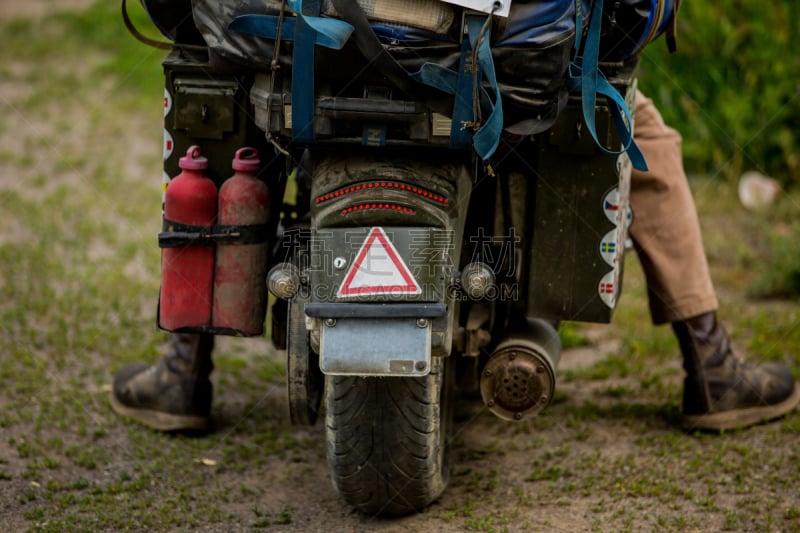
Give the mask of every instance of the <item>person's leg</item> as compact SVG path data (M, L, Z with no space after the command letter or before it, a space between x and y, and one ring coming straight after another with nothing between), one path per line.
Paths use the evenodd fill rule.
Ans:
M630 231L646 276L651 314L655 325L672 322L716 310L718 304L707 263L698 219L692 195L683 169L680 134L666 125L651 100L637 92L634 120L636 142L645 156L649 168L648 172L632 171L630 200L634 218Z
M637 92L635 112L635 140L645 156L649 168L647 172L632 171L630 200L633 216L630 233L646 276L651 314L654 324L671 323L680 344L686 375L684 383L683 409L686 426L707 429L723 429L746 426L780 416L792 410L800 401L800 392L789 369L776 363L754 366L744 362L732 352L728 337L716 317L717 301L705 255L697 213L683 167L681 151L681 135L665 124L651 100Z
M111 405L116 412L152 428L164 431L193 430L204 430L208 428L212 396L212 385L208 377L213 369L211 357L215 337L208 334L176 334L171 335L169 348L154 366L141 363L127 365L116 374L111 395Z

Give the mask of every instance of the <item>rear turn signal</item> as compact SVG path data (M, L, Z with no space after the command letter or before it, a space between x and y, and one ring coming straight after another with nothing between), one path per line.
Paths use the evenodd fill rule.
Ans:
M296 266L290 263L281 263L272 268L267 275L267 283L269 291L278 298L287 300L293 298L296 294L298 290L300 282L298 270Z

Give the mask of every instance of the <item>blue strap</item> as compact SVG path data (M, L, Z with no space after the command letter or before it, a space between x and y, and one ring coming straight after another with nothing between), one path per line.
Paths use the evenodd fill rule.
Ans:
M336 42L342 43L335 49L340 49L354 30L353 26L346 22L337 19L318 17L320 10L321 0L288 0L288 4L301 20L316 32Z
M294 140L304 142L314 142L314 119L315 105L314 82L314 46L319 45L338 50L342 48L354 29L350 24L340 20L316 17L320 10L320 0L304 0L289 0L288 4L299 17L284 20L281 29L282 35L286 35L286 40L294 40L292 76L292 135ZM274 16L245 15L236 18L229 24L230 29L273 39L277 37L279 18Z
M469 67L472 50L469 40L465 39L462 44L461 54L458 73L437 63L424 63L418 71L409 75L414 80L428 85L448 94L454 95L454 100L449 143L451 148L460 149L469 148L472 134L467 125L474 121L473 112L473 91L472 78L474 74ZM481 88L481 102L488 106L490 101L485 90Z
M449 143L451 148L458 149L468 148L470 144L471 133L466 124L474 121L473 98L473 84L472 80L473 74L470 70L472 49L468 39L463 40L458 70L454 85L454 102Z
M490 38L490 31L489 27L478 46L478 73L467 72L467 61L464 54L471 53L486 20L483 16L466 16L470 50L462 44L462 59L458 73L434 63L425 63L419 71L410 75L414 79L456 96L451 131L451 135L456 134L456 147L469 137L469 132L463 127L465 123L473 121L473 90L472 86L473 76L484 74L494 93L494 104L482 88L478 89L481 106L492 110L483 125L473 136L473 145L476 152L483 160L488 159L494 152L499 144L503 123L502 103L489 44ZM451 145L455 142L451 138Z
M466 16L468 36L473 50L477 44L478 63L494 93L494 105L489 116L481 128L473 135L473 143L476 153L484 160L488 159L494 152L499 144L503 123L502 100L500 90L497 83L496 74L490 47L490 24L487 28L485 34L480 42L476 42L485 22L491 19L491 15L485 18L481 16L470 15Z
M314 82L314 46L318 45L340 50L354 30L353 26L341 20L318 17L320 10L321 0L288 0L289 7L297 14L297 18L287 19L281 24L281 32L287 40L294 41L292 73L292 136L295 141L306 142L314 142L314 119L315 105ZM230 29L271 39L276 38L280 18L275 16L253 15L244 15L234 19L229 25Z
M469 148L472 135L470 124L474 121L472 100L473 96L472 77L474 73L469 71L465 66L458 73L437 63L424 63L418 72L409 74L410 78L438 89L448 94L454 95L454 109L452 114L450 148ZM488 92L481 86L478 91L482 108L489 109L492 105ZM471 49L466 52L471 56Z
M309 22L320 10L320 0L290 0L289 4L298 15L294 37L292 75L292 134L293 140L301 142L313 142L315 138L314 133L314 118L315 104L314 81L314 44L316 40L316 30Z
M337 50L341 49L353 31L353 27L345 22L335 19L328 19L317 17L315 22L316 28L315 45ZM250 14L238 16L229 24L228 28L233 31L249 34L272 40L276 39L279 16ZM295 36L297 19L293 16L283 20L282 29L282 40L293 41ZM316 17L303 17L307 21ZM321 22L324 31L318 30Z
M628 106L618 91L608 81L599 69L598 62L603 0L594 0L586 40L583 51L580 50L582 27L582 0L576 0L576 46L578 50L575 60L570 64L568 79L570 90L581 92L583 117L587 127L598 147L606 153L615 154L627 152L635 169L643 171L648 169L643 155L634 141L631 129L633 122ZM595 110L597 93L609 98L612 121L622 143L622 151L610 151L601 144L596 133Z

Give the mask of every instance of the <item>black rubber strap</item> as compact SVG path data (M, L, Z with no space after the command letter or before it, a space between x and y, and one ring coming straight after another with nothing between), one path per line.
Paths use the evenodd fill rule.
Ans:
M216 225L213 229L213 234L209 236L217 243L230 244L260 244L268 241L268 224L255 224L253 225Z
M262 244L268 241L269 224L239 225L216 225L212 227L191 225L177 222L163 218L163 230L158 236L159 248L167 248L191 245L204 244L210 245L215 243L244 245L249 244Z
M128 30L136 39L145 44L160 49L171 50L173 46L172 42L154 40L145 36L136 29L129 16L127 10L126 0L122 0L121 7L123 20L125 25Z

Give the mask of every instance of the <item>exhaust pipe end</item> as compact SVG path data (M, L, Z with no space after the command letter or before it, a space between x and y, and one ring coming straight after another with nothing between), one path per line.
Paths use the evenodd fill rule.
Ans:
M480 391L483 400L492 413L500 418L511 421L519 421L538 414L551 402L555 391L555 373L561 354L561 342L555 329L548 323L538 320L530 320L526 330L510 337L501 343L490 357L481 374L480 383Z

